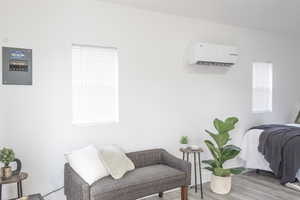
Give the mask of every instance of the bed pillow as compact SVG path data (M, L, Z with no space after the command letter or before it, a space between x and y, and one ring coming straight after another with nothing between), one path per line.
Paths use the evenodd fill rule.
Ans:
M90 185L92 184L96 181L104 177L109 175L108 171L106 169L99 158L98 151L93 145L91 145L84 148L78 150L72 151L72 152L65 155L67 160L76 173L86 182Z
M299 112L295 121L296 124L300 124L300 112Z
M119 179L123 177L125 173L134 169L135 169L134 163L132 162L120 148L114 145L110 146L108 146L101 148L99 152L100 158L102 162L111 176L115 179Z

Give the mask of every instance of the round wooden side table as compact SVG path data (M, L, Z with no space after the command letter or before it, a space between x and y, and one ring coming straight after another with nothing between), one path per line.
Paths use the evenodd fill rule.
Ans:
M192 154L194 155L194 166L195 184L195 192L197 193L198 188L197 187L197 156L198 154L199 170L200 182L201 198L203 198L203 188L202 181L201 164L201 155L200 155L203 151L203 149L199 147L198 149L193 149L189 147L185 148L181 148L179 149L183 154L183 160L187 160L185 161L189 162L189 155Z
M13 175L12 177L5 179L0 179L0 200L2 199L2 185L9 184L17 183L18 197L19 198L23 196L22 185L22 181L28 178L28 174L24 172L22 172L17 175Z

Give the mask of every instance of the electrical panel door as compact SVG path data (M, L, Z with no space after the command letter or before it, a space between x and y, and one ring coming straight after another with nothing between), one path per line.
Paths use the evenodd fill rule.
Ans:
M2 71L2 78L3 84L20 85L32 85L32 50L30 49L26 49L7 47L2 47L2 58L3 62Z

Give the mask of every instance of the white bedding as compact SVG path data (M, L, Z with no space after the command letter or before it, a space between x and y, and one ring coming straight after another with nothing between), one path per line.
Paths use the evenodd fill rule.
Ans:
M258 151L259 139L260 134L263 132L262 130L254 129L253 130L247 131L242 140L241 148L242 150L240 156L240 158L245 162L244 167L246 168L253 169L257 169L269 171L272 171L269 166L269 164L264 158L262 154ZM297 177L299 181L300 179L300 168L296 175L296 179ZM300 124L287 124L287 125L300 127Z

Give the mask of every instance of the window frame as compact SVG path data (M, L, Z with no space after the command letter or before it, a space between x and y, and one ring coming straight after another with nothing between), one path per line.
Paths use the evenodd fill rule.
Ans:
M119 65L119 49L115 47L102 46L85 44L73 43L72 42L71 49L71 71L72 69L71 77L71 83L72 91L71 95L72 99L72 125L78 126L82 127L99 125L104 124L118 124L120 120L119 115ZM115 116L116 114L116 116L114 120L96 120L98 119L87 121L75 121L74 118L73 92L73 66L73 60L72 62L73 56L73 48L74 46L81 47L95 48L106 49L110 49L115 50L117 55L117 59L116 61L117 63L115 77L115 96L116 104L114 105L116 110Z
M274 71L273 73L274 66L272 62L263 62L257 61L252 63L252 105L251 109L252 113L257 114L269 113L273 112L273 78ZM269 67L269 76L270 80L269 81L270 87L265 87L267 88L261 87L256 87L255 84L255 65L257 64L261 65L263 64L267 64ZM253 109L255 108L254 104L254 100L255 90L259 89L260 88L262 90L268 90L269 96L268 108L260 109L262 110L257 109Z

